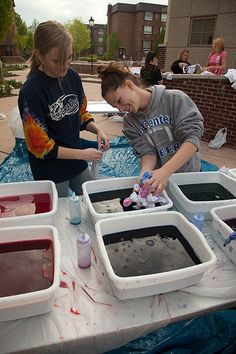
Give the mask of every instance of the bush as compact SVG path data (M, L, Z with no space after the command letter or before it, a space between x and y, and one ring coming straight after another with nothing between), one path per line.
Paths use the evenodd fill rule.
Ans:
M7 80L3 80L3 83L0 83L0 97L6 97L11 96L11 91L12 93L13 86L10 85Z
M2 84L1 82L0 85L0 97L7 97L12 95L12 90L16 88L20 88L22 85L22 83L16 80L3 80Z
M12 87L16 89L17 88L21 88L22 84L20 81L12 79L7 80L5 81L9 81L8 82Z
M5 69L6 67L7 71L16 71L25 69L29 66L25 64L10 64L8 65L3 65L3 69Z

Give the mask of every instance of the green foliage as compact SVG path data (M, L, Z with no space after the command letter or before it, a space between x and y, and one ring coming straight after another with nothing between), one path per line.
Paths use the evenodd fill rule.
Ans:
M36 29L39 24L39 22L35 19L34 19L31 25L31 26L28 27L28 31L34 33Z
M159 44L163 44L164 43L165 33L165 29L163 26L160 31L159 37L157 39L154 43L153 52L154 50L157 54L159 51Z
M88 56L79 57L79 61L83 61L90 62L92 61L92 56L90 55ZM98 58L98 56L94 54L93 55L93 62L97 62Z
M22 86L22 82L21 82L17 80L11 79L7 79L9 80L6 80L8 84L12 86L14 89L21 88Z
M17 13L15 13L16 24L17 34L22 36L26 36L28 32L27 26L25 22L21 19L21 16Z
M7 97L12 95L12 90L18 88L16 89L21 88L22 84L20 81L14 80L10 79L12 80L3 80L2 84L1 82L0 85L0 97Z
M68 29L72 36L73 40L73 52L75 56L75 58L77 58L82 50L90 48L90 31L86 25L79 19L73 19L75 20L66 23L65 26Z
M8 65L3 65L3 73L7 74L5 75L6 77L8 73L9 75L9 71L15 71L22 70L28 67L26 64L12 64Z
M0 97L6 97L11 96L11 91L12 93L13 88L8 81L9 80L3 80L2 84L1 82L0 85Z
M119 47L119 40L116 32L112 32L110 36L109 37L109 56L113 58L110 59L114 59L116 55L115 55Z
M11 29L13 24L14 16L13 4L12 0L0 0L0 42L4 42L8 33L9 33Z
M33 38L34 32L38 24L38 23L35 19L32 24L32 25L27 28L27 27L26 23L22 20L20 15L16 12L16 40L17 46L19 51L22 56L28 59L30 57L33 50L34 41Z
M16 43L17 47L21 55L22 55L24 49L26 45L28 34L28 29L26 23L22 20L20 15L17 13L15 14L16 24L16 37L15 35Z

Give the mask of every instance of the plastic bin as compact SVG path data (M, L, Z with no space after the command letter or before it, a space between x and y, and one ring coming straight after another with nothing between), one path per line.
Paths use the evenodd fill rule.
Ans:
M236 180L236 168L231 168L233 169L229 169L228 173L230 177L235 178Z
M19 319L49 312L52 308L55 293L59 286L60 262L60 245L57 230L54 226L44 225L36 225L32 226L0 228L0 244L10 242L18 241L49 240L52 242L53 257L53 281L51 286L42 290L35 291L24 293L20 293L16 295L0 297L0 321L5 321ZM7 270L2 270L0 265L0 272L5 271Z
M212 236L217 243L221 248L236 265L236 240L233 240L228 244L224 247L224 243L225 239L229 237L229 236L234 230L224 221L231 219L236 219L236 204L232 204L234 205L230 205L219 207L214 208L211 210L211 214L213 219L213 226L215 230L216 231L212 233Z
M168 193L175 206L178 211L182 213L190 220L195 213L199 213L203 215L205 220L211 220L212 218L210 211L214 207L232 204L236 203L236 186L236 182L233 178L228 176L223 173L217 171L215 172L200 172L178 173L174 174L169 178ZM179 187L181 185L206 184L204 183L216 183L223 187L231 194L235 197L232 199L200 201L195 201L188 199Z
M210 248L201 232L180 213L173 211L165 211L146 214L121 216L113 219L104 219L97 222L95 226L96 234L97 250L96 254L105 277L102 281L107 281L108 288L112 295L120 299L125 299L143 297L172 291L183 288L198 283L206 270L216 262L216 256ZM174 225L182 234L185 239L200 259L200 263L180 269L173 270L150 274L133 276L120 276L114 271L105 245L104 238L111 234L111 238L117 237L117 233L125 231L137 233L151 227L161 226ZM157 246L154 251L154 263L158 260L159 250ZM125 251L121 248L121 252Z
M123 215L142 214L150 213L158 211L164 211L174 206L171 200L167 195L166 191L163 191L162 196L166 199L166 203L156 207L136 210L126 211L122 211L107 213L99 213L95 210L92 202L90 198L90 194L109 191L120 190L130 188L132 189L136 181L137 177L122 177L120 178L114 178L91 181L86 182L82 185L84 198L88 206L90 214L94 223L101 219L108 218L118 217ZM130 195L128 193L127 197Z
M21 196L39 194L44 193L48 193L50 196L50 210L45 212L40 212L36 214L17 216L0 217L0 227L18 226L38 224L53 224L55 214L57 210L58 202L58 196L56 188L54 182L47 180L43 181L30 181L22 182L6 183L0 184L0 198L14 196Z

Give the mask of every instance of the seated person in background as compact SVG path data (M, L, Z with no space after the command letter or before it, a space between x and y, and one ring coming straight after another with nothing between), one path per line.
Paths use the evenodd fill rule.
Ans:
M150 50L147 54L145 61L145 65L141 68L140 75L142 82L142 84L146 87L158 84L163 84L163 81L162 76L160 70L157 65L158 65L158 59L156 53Z
M102 97L112 106L117 108L121 112L125 111L129 113L124 117L123 130L127 139L132 146L134 154L140 159L140 179L145 171L151 172L152 176L146 183L148 190L155 195L161 193L168 183L168 179L171 174L177 172L183 172L200 171L200 141L203 134L203 117L194 102L182 91L173 89L169 90L163 85L155 85L146 89L139 86L136 78L132 74L117 63L111 63L107 65L101 65L96 69L101 79L101 83Z
M212 50L208 57L208 62L207 67L204 68L204 69L217 75L221 75L222 71L222 70L226 69L227 53L224 49L224 39L222 38L217 38L213 41L212 46Z
M184 49L181 49L178 55L178 60L176 60L172 63L171 67L171 71L175 74L182 74L184 73L183 68L186 68L191 65L188 61L189 53L189 52L186 48L182 48Z

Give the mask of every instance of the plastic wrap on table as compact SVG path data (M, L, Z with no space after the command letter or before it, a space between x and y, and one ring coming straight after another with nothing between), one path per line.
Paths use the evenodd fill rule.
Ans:
M13 150L3 162L0 166L0 182L2 183L19 182L24 181L33 180L33 178L29 163L28 156L27 148L24 139L20 138L16 138L16 142Z
M121 177L138 176L140 172L139 160L133 153L132 148L123 135L112 140L111 141L111 149L104 153L103 158L100 164L100 168L99 173L100 176Z
M139 175L140 169L139 164L139 160L133 153L132 148L124 136L120 136L111 140L110 144L111 148L107 152L106 151L100 164L99 174L99 178L108 177L126 177ZM33 180L28 158L28 154L25 140L20 138L16 138L16 144L9 156L0 165L0 183L18 182L22 181ZM201 171L214 171L219 170L217 166L202 159L201 164ZM84 139L81 139L81 147L86 148L91 147L96 148L98 143L88 141Z
M232 354L236 352L236 334L234 330L236 323L236 310L230 309L216 312L212 314L200 317L196 317L192 319L171 324L165 327L150 333L134 340L121 347L105 353L103 354L157 354L161 353L170 354L189 354L187 353L202 354L218 353L225 354Z

